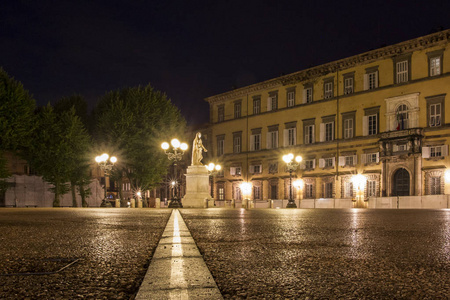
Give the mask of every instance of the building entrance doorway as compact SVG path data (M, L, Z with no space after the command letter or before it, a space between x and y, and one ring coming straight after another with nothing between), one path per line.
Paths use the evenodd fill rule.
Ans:
M402 168L400 168L394 173L393 180L393 195L396 196L409 196L410 194L410 177L409 173L406 169Z

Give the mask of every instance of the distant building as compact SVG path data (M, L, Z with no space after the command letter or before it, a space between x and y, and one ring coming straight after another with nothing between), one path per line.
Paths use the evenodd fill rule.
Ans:
M447 207L445 175L449 167L448 146L450 142L450 122L445 117L450 115L449 95L450 91L450 29L397 44L378 49L206 98L210 105L210 127L209 140L213 139L211 151L224 166L223 174L215 178L214 193L215 200L242 200L240 182L252 182L252 191L249 198L255 202L289 198L289 175L281 158L283 154L291 152L304 158L294 176L303 180L303 187L295 190L295 199L302 199L302 207L324 206L329 207L350 207L358 192L354 180L356 174L363 174L365 181L360 192L369 207L394 206L398 195L411 203L408 207L416 207L420 201L428 201L430 207Z

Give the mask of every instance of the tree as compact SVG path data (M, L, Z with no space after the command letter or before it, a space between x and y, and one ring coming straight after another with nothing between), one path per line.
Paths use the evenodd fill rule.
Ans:
M21 83L12 78L0 67L0 150L17 150L27 146L32 132L34 121L35 100L32 97L23 87Z
M9 186L5 179L10 176L8 171L4 154L5 151L11 151L15 152L24 148L28 143L33 132L35 101L28 92L23 87L21 83L15 80L6 73L3 68L0 68L0 193L5 192Z
M86 156L87 152L80 152L78 156L73 157L73 161L74 163L73 168L69 175L71 193L72 195L72 206L77 208L76 193L77 189L82 201L82 207L88 207L86 199L91 193L88 186L91 182L89 157ZM87 104L84 98L79 95L74 95L72 96L63 98L57 101L54 106L55 113L60 114L73 111L83 124L86 129L88 121L87 110ZM88 141L83 141L88 143L86 147L90 146L90 136Z
M97 125L95 135L96 140L108 145L112 145L120 151L119 162L116 167L117 171L128 178L133 189L144 191L159 183L167 171L169 161L160 147L161 142L175 136L181 137L184 133L185 127L185 121L178 110L164 94L148 85L144 87L127 88L107 93L100 101L94 113Z
M88 150L89 144L89 137L84 126L80 120L75 114L75 109L56 114L52 106L48 105L40 110L37 116L37 128L27 154L28 160L34 168L42 175L43 179L53 185L51 189L55 195L53 206L60 207L60 197L69 191L69 187L67 183L71 180L72 173L78 170L80 157L85 156Z

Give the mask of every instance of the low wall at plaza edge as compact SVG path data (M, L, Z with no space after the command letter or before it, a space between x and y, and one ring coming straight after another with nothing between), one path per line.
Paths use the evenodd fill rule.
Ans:
M425 195L423 196L411 196L389 197L374 197L369 198L367 207L375 209L435 209L450 208L450 200L449 195Z
M7 207L53 207L54 194L50 191L51 185L46 182L39 176L18 175L14 175L6 180L13 185L6 192L4 205ZM95 178L90 184L91 194L86 200L90 207L99 207L104 196L104 190ZM70 192L61 197L60 207L72 207L72 196ZM78 207L81 207L81 197L77 194L77 201Z

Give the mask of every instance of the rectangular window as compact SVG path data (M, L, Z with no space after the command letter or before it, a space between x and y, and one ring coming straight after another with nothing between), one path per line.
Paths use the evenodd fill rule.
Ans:
M364 90L369 90L378 88L379 83L378 82L378 72L377 68L370 68L366 70L366 74L364 76Z
M314 198L313 187L314 187L313 184L307 183L305 185L305 198L309 199Z
M269 131L267 135L267 148L269 149L273 149L278 148L278 131Z
M328 183L324 183L324 198L332 198L333 196L333 183L331 182L326 182Z
M438 57L432 57L429 59L429 63L430 71L429 69L430 75L431 76L436 76L441 74L441 56L436 56Z
M345 166L354 166L355 164L354 160L354 156L345 156Z
M313 89L312 84L308 84L308 85L304 87L303 96L303 103L309 103L313 102Z
M218 122L223 122L224 120L224 107L225 106L221 105L219 106L218 107Z
M366 155L367 163L378 163L378 153L370 153Z
M367 182L368 196L371 197L376 197L376 181L374 180L368 180Z
M353 138L353 119L344 119L344 139Z
M328 122L330 123L325 123L325 141L332 141L334 138L334 122Z
M344 197L346 198L350 198L353 197L353 182L349 181L345 183Z
M254 98L253 101L253 114L260 114L261 110L261 100L258 96L258 98Z
M253 151L257 151L261 149L261 134L255 134L250 136L251 148L250 150Z
M267 106L267 111L272 111L277 110L278 106L278 92L273 92L269 93L269 94Z
M345 95L352 94L354 91L354 78L352 77L348 77L344 78L344 93Z
M217 154L218 156L222 156L224 153L224 138L222 137L217 139Z
M333 167L334 165L334 159L332 158L325 158L324 160L325 164L324 166L325 168L329 167Z
M441 157L442 155L442 146L434 146L430 147L430 157Z
M234 103L234 118L240 118L241 116L241 102L238 102Z
M438 103L434 104L430 104L429 107L429 114L430 112L429 118L430 122L429 126L432 127L436 127L441 126L441 103Z
M262 165L250 165L250 173L255 174L262 173Z
M331 81L329 81L324 83L324 99L329 99L333 97L333 82Z
M287 107L293 107L295 104L295 90L291 90L287 91Z
M375 114L373 115L366 116L368 117L368 135L373 135L377 134L377 114Z
M439 177L430 177L430 194L433 195L437 195L441 194L441 178Z
M234 136L233 141L233 152L236 153L240 153L241 151L241 136Z
M404 60L396 63L396 83L399 83L408 82L408 60Z
M296 128L290 128L287 130L288 134L288 146L292 146L295 145L296 135Z
M314 143L314 125L309 125L305 126L305 131L304 133L305 139L304 143L306 144L310 144Z
M253 187L254 195L254 199L256 200L260 200L261 198L261 187L259 186L255 186Z
M218 184L217 188L218 200L224 200L225 198L225 190L223 184Z
M315 160L305 160L305 169L308 170L313 170L315 167Z

